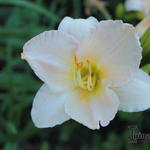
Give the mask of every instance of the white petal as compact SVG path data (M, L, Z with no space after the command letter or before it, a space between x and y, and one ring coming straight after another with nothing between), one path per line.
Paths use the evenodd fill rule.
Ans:
M91 101L92 105L92 108L94 115L95 120L99 120L101 125L103 126L107 126L112 119L113 121L113 119L115 116L118 110L119 102L119 100L117 96L113 91L109 89L105 89L105 91L101 92L99 96Z
M72 35L80 42L81 42L85 39L86 39L87 36L90 35L91 32L95 27L98 23L97 19L93 17L89 17L88 19L73 19L70 17L65 17L60 24L58 28L58 30L64 31Z
M68 120L70 118L64 111L64 104L65 100L63 94L59 93L53 93L51 92L46 84L44 84L39 90L35 97L31 113L32 119L36 127L43 128L52 127L59 124L63 123L63 122Z
M89 101L91 100L85 99L80 98L82 97L77 91L73 91L75 92L68 93L67 98L68 100L65 105L65 112L73 119L86 126L91 129L99 129L99 122L98 120L94 120L93 112L92 112L90 103Z
M145 15L149 14L150 10L150 1L148 0L127 0L125 4L125 6L128 12L129 11L140 11L144 13Z
M150 108L150 79L149 75L140 70L139 71L136 75L131 81L127 83L123 86L119 88L116 88L114 89L115 91L118 95L120 100L120 104L119 109L123 111L132 112L136 112L145 110L149 108Z
M128 12L129 11L143 11L145 0L126 0L125 6Z
M110 20L106 21L101 21L97 27L95 28L93 32L86 41L84 41L77 52L77 55L80 60L87 59L96 60L99 64L100 69L104 71L105 73L105 78L106 78L113 82L127 81L137 70L139 66L141 58L141 48L138 36L135 32L135 28L132 26L128 24L126 24L121 21L115 21Z
M60 88L69 85L64 81L68 81L64 78L67 78L67 74L71 71L69 67L71 66L67 65L72 63L75 52L76 47L77 49L77 44L74 38L60 31L47 31L35 37L29 41L24 45L23 58L27 60L36 74L41 80L45 82L52 88Z

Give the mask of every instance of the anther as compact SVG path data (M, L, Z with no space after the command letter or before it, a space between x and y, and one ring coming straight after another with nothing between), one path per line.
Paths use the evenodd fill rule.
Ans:
M74 56L75 72L74 78L75 82L75 84L83 89L90 91L91 91L95 88L96 84L96 73L92 68L92 66L89 60L86 60L86 62L78 62L77 58L78 57ZM85 74L82 73L81 75L81 72L85 72ZM87 70L87 72L84 71Z

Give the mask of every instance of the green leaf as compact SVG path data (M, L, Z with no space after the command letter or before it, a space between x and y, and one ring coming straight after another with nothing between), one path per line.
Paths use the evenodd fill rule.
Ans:
M13 134L17 134L17 130L15 126L12 122L7 122L6 124L6 128L9 133Z
M4 147L4 150L17 150L17 145L18 144L14 143L7 142Z
M149 27L141 38L140 41L141 41L141 45L143 49L143 56L146 56L150 51L150 27Z
M121 17L122 19L125 13L125 9L123 4L121 3L119 4L118 4L115 11L116 17L121 19Z
M43 142L41 146L40 150L50 150L49 145L47 142Z
M144 71L149 74L150 74L150 64L148 64L142 67L143 72Z
M38 12L39 13L40 13L48 17L54 21L55 22L59 22L60 18L59 20L59 17L54 14L50 11L38 5L37 4L22 0L0 0L0 5L12 5L25 7L31 9L33 12L33 10Z

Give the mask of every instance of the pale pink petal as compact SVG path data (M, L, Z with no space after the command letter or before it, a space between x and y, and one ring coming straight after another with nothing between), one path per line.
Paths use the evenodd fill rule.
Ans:
M73 35L79 42L81 42L85 39L90 35L92 30L95 28L98 23L97 19L93 17L89 17L88 19L74 19L70 17L65 17L61 22L58 28L58 30L60 30L68 33L69 34Z
M68 74L73 71L71 69L71 64L72 64L76 49L78 45L75 39L72 37L63 32L59 31L47 31L35 37L26 43L23 48L23 52L22 57L28 61L35 73L41 80L45 82L53 89L53 88L58 90L67 88L71 86L68 78Z
M31 113L32 119L36 127L42 128L53 127L66 121L71 118L64 112L64 107L65 99L63 95L63 93L55 93L51 92L46 84L44 84L39 90L35 97L34 102L33 104Z
M144 72L140 70L139 70L134 78L123 86L119 88L114 88L115 91L119 97L120 101L120 104L119 109L123 111L132 112L136 112L145 110L149 108L150 108L150 79L149 75Z
M150 10L150 0L126 0L125 6L127 11L140 11L144 13L145 15L149 14Z
M99 129L99 122L98 120L94 120L94 116L91 109L90 100L86 99L87 98L83 99L82 97L79 93L78 91L72 91L74 92L70 92L67 94L67 98L68 100L65 105L65 112L73 119L86 126L91 129Z
M143 4L147 1L145 0L126 0L125 6L128 12L129 11L143 11L144 5L146 4Z
M99 120L101 125L103 126L107 126L111 120L113 120L118 110L119 102L119 100L117 96L113 91L109 89L105 89L104 91L100 93L97 97L91 100L92 109L94 116L95 120Z
M136 33L135 34L135 29L132 25L126 24L121 21L115 21L109 20L107 21L101 21L98 26L94 29L93 33L82 44L77 52L77 56L79 60L84 60L88 59L92 61L93 60L98 64L99 64L98 68L104 72L104 78L108 79L112 81L113 85L117 85L121 83L121 82L125 82L129 80L134 74L134 73L138 70L141 58L141 51L142 49L140 45L139 39Z

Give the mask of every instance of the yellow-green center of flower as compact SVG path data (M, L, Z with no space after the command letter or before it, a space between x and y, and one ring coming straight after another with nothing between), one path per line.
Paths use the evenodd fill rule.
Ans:
M97 82L99 78L98 73L96 66L96 64L95 66L92 62L91 64L91 61L87 59L87 60L79 62L77 59L76 55L74 58L74 80L76 85L81 88L85 90L92 91L96 86Z

